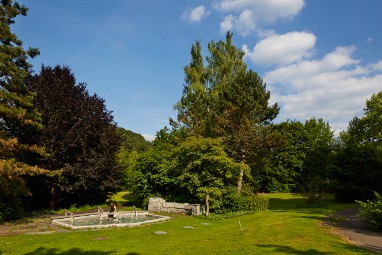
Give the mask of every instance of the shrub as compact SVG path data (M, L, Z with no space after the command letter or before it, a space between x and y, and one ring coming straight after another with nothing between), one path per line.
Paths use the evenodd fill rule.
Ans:
M22 198L29 195L29 191L26 186L25 180L18 175L14 169L22 169L15 160L3 161L0 160L0 221L12 220L17 219L22 217L23 211Z
M357 201L356 201L361 207L360 211L359 216L365 216L372 225L378 229L382 229L382 196L376 192L374 192L375 196L375 200L373 201L367 200L367 202Z
M267 197L252 193L253 194L243 194L239 195L235 192L232 192L228 195L223 198L224 204L224 209L217 210L213 213L210 213L207 218L211 220L217 220L221 219L230 218L251 214L267 210L269 203L269 198ZM200 217L206 217L205 215L200 215Z
M23 214L23 208L22 204L21 199L15 199L11 201L0 202L0 222L8 220L14 220L22 218Z
M267 210L269 204L269 200L268 198L263 196L258 196L260 195L252 193L246 194L242 194L240 195L235 192L232 192L224 198L224 205L225 211L229 211L234 212L243 211L251 213Z

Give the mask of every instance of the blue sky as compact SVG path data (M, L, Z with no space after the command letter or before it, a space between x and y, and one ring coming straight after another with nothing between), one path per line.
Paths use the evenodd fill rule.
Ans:
M271 92L271 102L278 102L281 108L277 121L298 120L303 122L311 117L322 118L337 132L346 129L349 121L355 116L362 116L365 100L382 89L382 14L382 1L378 0L220 0L213 1L146 0L83 0L79 1L69 0L62 1L42 0L35 1L19 0L29 8L28 17L18 17L12 29L27 47L38 47L42 54L31 61L35 71L39 73L42 63L46 66L65 65L70 67L78 82L85 82L89 91L105 99L107 109L113 111L114 120L123 128L139 133L150 139L162 128L167 125L169 117L176 119L177 114L172 107L180 99L184 82L184 66L189 65L191 45L197 40L201 42L205 57L208 42L224 40L227 30L234 32L233 43L246 52L245 60L249 68L259 73Z

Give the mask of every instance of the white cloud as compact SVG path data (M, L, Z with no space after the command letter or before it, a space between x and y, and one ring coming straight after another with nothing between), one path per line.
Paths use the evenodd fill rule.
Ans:
M352 55L356 49L353 45L349 47L338 47L321 59L317 60L306 60L276 69L267 73L264 78L267 83L272 95L272 102L278 102L281 106L281 110L278 119L281 121L288 119L303 121L312 117L321 118L330 123L331 127L337 131L346 129L349 121L355 116L362 116L366 98L381 90L382 76L382 72L376 74L372 74L382 61L370 66L362 67L359 60L353 58Z
M231 15L225 16L220 24L220 30L222 34L226 33L227 31L231 31L235 30L239 32L242 36L246 36L258 30L252 11L248 10L244 10L239 16L235 16Z
M150 134L142 134L142 135L145 139L145 140L149 141L153 141L155 138L155 136Z
M214 5L215 10L224 13L228 13L230 14L223 18L223 22L221 22L221 32L227 32L224 21L228 18L231 22L230 28L236 30L240 35L246 36L251 33L254 32L260 33L264 25L270 24L280 19L291 19L299 14L304 5L304 0L266 0L268 1L260 0L223 0Z
M224 18L220 23L221 33L224 33L228 31L232 31L234 26L235 21L235 17L231 15L225 17Z
M209 15L209 13L203 5L190 9L189 9L185 12L184 13L182 17L185 20L192 22L199 22L204 18Z
M371 68L374 70L378 71L382 71L382 61L380 61L376 63L371 65Z
M293 63L301 60L311 56L316 41L316 37L314 34L306 32L291 32L284 34L280 35L276 34L271 35L262 40L257 43L252 52L249 50L247 45L242 46L245 52L247 57L255 64L263 65L267 66L272 65L285 65Z

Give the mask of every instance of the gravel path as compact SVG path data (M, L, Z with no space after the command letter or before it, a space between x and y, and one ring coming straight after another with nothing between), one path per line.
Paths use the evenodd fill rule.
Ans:
M353 207L331 215L324 221L325 224L334 227L334 232L344 238L348 241L355 244L369 249L382 254L382 232L375 231L365 220L365 218L357 216L359 211L359 207Z

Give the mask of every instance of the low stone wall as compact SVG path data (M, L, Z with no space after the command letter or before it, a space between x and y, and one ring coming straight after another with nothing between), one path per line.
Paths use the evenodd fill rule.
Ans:
M148 211L151 212L156 212L177 213L181 213L189 215L198 215L202 213L202 208L200 204L180 203L170 202L166 202L163 198L155 197L151 197L149 198Z

